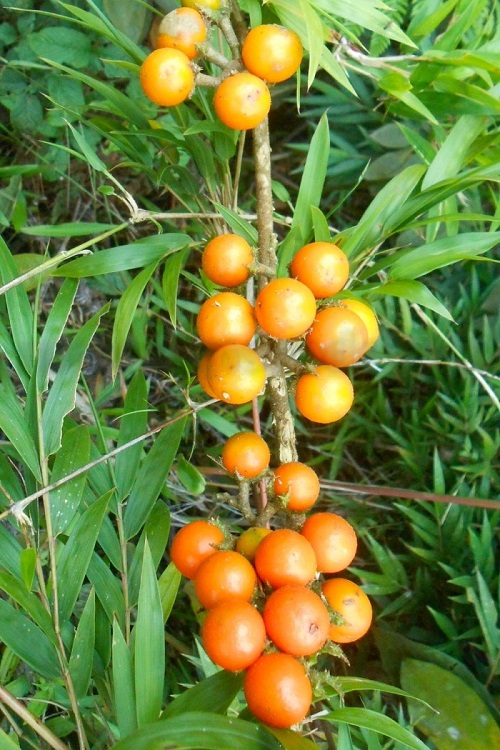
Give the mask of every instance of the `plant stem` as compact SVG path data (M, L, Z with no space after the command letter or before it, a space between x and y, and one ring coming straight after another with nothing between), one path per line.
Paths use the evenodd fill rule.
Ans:
M51 747L55 750L68 750L68 747L41 722L17 699L7 690L2 686L0 686L0 702L9 707L20 718L42 739Z

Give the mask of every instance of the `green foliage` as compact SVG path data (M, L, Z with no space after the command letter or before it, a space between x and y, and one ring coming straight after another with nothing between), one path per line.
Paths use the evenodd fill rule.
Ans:
M329 680L318 692L317 732L311 739L293 731L271 731L249 720L241 698L242 675L216 671L200 648L194 657L192 634L199 625L180 575L165 555L172 526L215 512L236 532L242 519L216 490L234 489L208 476L225 437L251 424L250 408L207 404L194 378L199 351L194 316L213 286L199 271L199 248L215 233L232 230L258 244L254 179L249 148L215 118L210 91L198 86L190 101L170 110L158 109L142 95L137 77L155 7L139 1L24 2L15 9L5 4L0 30L0 128L7 148L0 158L0 575L0 685L13 699L0 725L1 747L231 748L304 750L335 745L342 750L448 749L455 727L472 748L493 748L499 673L497 527L498 466L499 288L495 278L500 210L496 187L499 180L498 95L500 63L495 36L499 10L493 2L393 2L305 0L239 3L253 24L277 21L297 30L309 55L300 81L273 87L272 125L274 208L279 273L284 275L297 248L314 238L338 242L349 256L352 274L346 294L367 299L380 317L381 341L352 371L357 406L335 430L298 423L300 450L325 480L321 504L350 512L362 542L351 572L373 599L377 625L373 637L347 652L357 676L335 674L336 662L328 656ZM339 492L348 484L370 485L368 501ZM401 489L397 503L384 498L384 487ZM466 712L479 726L463 726Z

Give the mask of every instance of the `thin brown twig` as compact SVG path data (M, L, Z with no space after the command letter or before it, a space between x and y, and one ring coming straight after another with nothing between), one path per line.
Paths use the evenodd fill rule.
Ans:
M42 739L55 750L69 750L68 746L65 744L55 735L41 722L37 719L35 715L24 706L23 703L16 698L4 687L0 685L0 702L7 706L21 719Z

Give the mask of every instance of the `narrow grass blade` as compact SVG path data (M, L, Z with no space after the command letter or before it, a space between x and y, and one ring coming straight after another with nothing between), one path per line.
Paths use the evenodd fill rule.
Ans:
M117 445L121 446L146 432L148 419L148 405L147 400L148 386L142 370L138 370L129 384L121 418ZM138 443L117 455L115 461L115 471L118 496L119 500L123 500L130 492L139 466L141 456L144 449L142 444Z
M160 593L164 623L166 622L172 610L179 588L182 578L180 573L173 563L169 563L167 567L163 572L158 582Z
M90 437L88 427L83 424L66 431L63 435L61 449L57 452L51 476L51 484L87 464L90 457ZM49 497L53 530L55 536L64 531L74 517L82 498L87 479L87 473L85 472L50 492Z
M372 710L363 708L338 708L321 718L334 723L344 723L373 731L383 735L401 743L412 750L428 750L428 746L402 726L388 716Z
M143 564L144 547L147 539L152 561L156 571L165 552L169 537L170 527L170 513L166 504L160 499L153 508L144 526L129 569L129 594L130 606L134 606L137 601L140 585L141 572Z
M243 684L243 673L233 673L225 671L219 671L196 684L173 699L167 706L161 716L161 720L170 719L175 716L179 716L191 711L209 711L215 713L224 713L233 701Z
M124 627L125 619L125 609L123 593L119 580L113 573L101 557L94 552L91 558L87 571L87 577L95 589L97 597L110 623L117 617L120 627Z
M34 363L34 349L33 345L34 325L33 311L27 294L23 286L19 284L5 293L5 297L13 341L20 358L28 374L31 374ZM0 236L0 277L5 284L18 277L18 270L7 245Z
M5 600L0 599L0 640L7 646L38 675L50 680L60 677L58 662L55 648L49 639L38 626L32 623L27 617Z
M0 569L0 590L17 603L24 612L29 615L32 620L55 646L57 642L52 619L46 608L42 604L39 598L27 589L24 583L5 570Z
M112 657L113 691L117 725L122 740L137 728L135 694L132 656L118 622L114 619L113 624Z
M48 386L49 372L54 358L57 345L64 330L74 299L78 285L77 281L73 279L66 279L63 283L55 299L43 329L38 346L37 377L37 388L40 393L44 392Z
M4 364L0 361L0 401L1 405L0 414L0 428L8 439L21 460L29 469L37 480L41 482L41 475L38 454L34 440L27 424L26 414L21 407L21 403L6 371Z
M90 682L92 671L94 655L95 637L95 591L92 589L83 610L74 638L69 663L69 670L75 690L76 695L78 699L84 698L87 692Z

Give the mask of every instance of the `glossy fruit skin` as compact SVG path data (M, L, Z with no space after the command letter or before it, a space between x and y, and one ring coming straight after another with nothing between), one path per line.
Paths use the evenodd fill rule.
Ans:
M256 661L264 649L266 642L266 633L263 618L254 606L243 600L229 600L218 605L209 611L203 623L201 635L204 648L213 662L224 669L231 671L239 671L247 668Z
M220 550L208 558L200 565L194 578L195 593L203 609L211 609L222 602L234 599L249 601L253 596L257 579L253 566L243 555L231 550Z
M207 366L207 381L218 399L230 404L240 404L247 403L260 394L265 384L266 376L264 365L255 351L246 346L235 344L231 344L217 349L212 355Z
M337 421L347 414L351 407L354 399L354 390L351 382L343 371L330 365L319 365L313 373L307 373L299 377L296 388L295 401L298 411L305 417L314 422L325 424Z
M357 546L357 537L355 531L346 519L334 513L322 512L311 515L307 518L301 530L302 535L309 541L315 552L318 570L324 573L335 573L343 570L349 566L355 557Z
M194 73L188 57L181 51L170 48L159 48L150 53L143 62L139 74L141 86L146 96L157 105L168 107L177 105L186 100L194 88Z
M291 30L275 24L264 24L251 29L244 41L241 54L244 64L248 71L269 83L276 83L284 81L291 77L299 68L303 54L303 48L299 36Z
M358 315L364 323L368 333L367 350L372 347L379 337L379 328L376 316L370 307L359 299L346 298L339 301L339 304L347 308Z
M318 312L311 328L306 335L306 345L310 353L320 362L340 368L349 366L360 360L368 347L368 332L362 319L354 312L343 306L325 307Z
M278 588L269 596L264 607L263 614L267 635L280 650L293 656L299 657L308 656L318 652L324 645L328 637L330 626L330 619L328 610L320 597L314 591L304 586L291 585Z
M213 284L229 288L236 287L244 283L250 276L249 266L254 262L253 250L245 239L235 234L227 233L215 237L206 245L202 254L202 269Z
M235 545L235 550L246 557L249 561L253 563L255 558L256 550L263 538L272 532L269 528L261 527L252 527L245 530L237 539Z
M186 7L182 7L172 11L165 16L160 23L156 45L157 48L166 47L177 49L184 53L192 61L198 54L196 45L205 41L207 36L207 28L204 19L198 11L192 8Z
M217 116L229 128L237 130L247 130L256 127L266 118L271 106L271 97L268 87L261 79L246 71L243 71L232 75L222 81L216 90L214 100L214 105Z
M208 381L208 377L207 373L208 367L208 363L210 360L212 353L209 351L204 354L200 360L198 365L197 372L197 377L200 384L205 393L212 398L217 398L210 385Z
M270 450L264 439L256 433L251 431L237 433L229 438L223 446L222 455L222 462L224 467L230 474L234 474L247 479L252 479L258 476L269 466L270 458Z
M305 586L313 580L317 571L316 558L312 546L303 535L290 529L278 529L273 531L263 539L257 548L255 555L254 563L257 574L262 582L276 589L282 586L296 584Z
M216 553L218 547L224 540L224 534L217 526L204 520L199 520L190 523L180 529L173 538L170 553L171 559L181 574L190 579L194 578L202 562L210 556Z
M270 653L260 656L246 672L243 687L245 698L249 708L253 715L266 725L276 728L288 728L302 721L308 713L312 700L312 687L304 668L294 657L284 653Z
M206 347L213 350L229 344L240 344L247 345L254 336L256 329L256 322L253 308L246 298L233 292L221 292L208 299L202 304L197 317L196 326L199 337Z
M349 264L346 254L332 242L313 242L304 246L295 254L290 267L291 275L301 281L310 288L314 295L318 299L326 298L338 293L344 286L348 279L349 273Z
M316 303L313 293L303 284L295 279L287 278L278 278L269 282L258 294L255 303L255 314L258 322L265 332L276 339L292 339L302 335L310 328L316 315Z
M218 10L220 7L220 0L181 0L181 5L184 7L199 9L197 8L207 8L213 10Z
M304 512L312 507L318 498L320 490L320 485L318 477L315 471L310 467L300 462L290 462L281 465L274 470L274 492L277 497L286 497L286 508L291 511L296 512Z
M364 636L370 628L373 614L370 600L364 591L356 584L348 579L340 578L333 578L324 582L322 586L323 593L330 607L344 619L344 624L330 624L329 637L333 642L345 644L353 642Z

